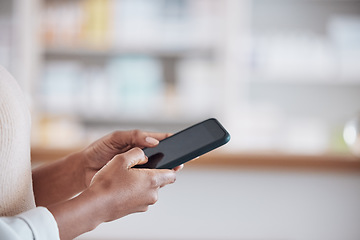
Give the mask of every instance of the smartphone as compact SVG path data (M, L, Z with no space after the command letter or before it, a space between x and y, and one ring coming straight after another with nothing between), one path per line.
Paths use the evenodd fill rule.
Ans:
M227 143L230 139L230 135L220 123L219 121L214 118L210 118L187 128L159 142L158 146L151 148L144 148L143 150L149 161L146 164L134 166L137 168L166 169L171 169L221 146Z

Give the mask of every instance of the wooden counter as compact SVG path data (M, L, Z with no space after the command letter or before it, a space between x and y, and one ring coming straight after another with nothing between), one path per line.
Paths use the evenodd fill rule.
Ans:
M236 153L227 153L220 151L216 151L204 155L197 159L186 164L187 167L207 167L240 168L259 168L290 169L329 170L344 171L342 170L360 172L360 158L345 154L303 155L282 154L276 153L246 153L242 152ZM38 148L32 148L32 159L33 163L39 163L53 161L79 150L81 148L64 149Z
M217 153L215 154L208 154L201 157L195 161L188 163L188 165L195 166L214 166L232 168L263 168L270 169L268 168L279 169L316 170L356 171L360 173L360 159L350 155L336 155L332 154L318 155L300 155L267 153L235 153L223 154Z

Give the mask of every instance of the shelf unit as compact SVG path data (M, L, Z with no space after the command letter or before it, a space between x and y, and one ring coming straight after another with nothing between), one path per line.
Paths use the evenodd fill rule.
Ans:
M46 69L46 64L50 62L69 61L76 61L87 66L98 68L106 68L110 60L131 56L150 58L161 64L161 70L163 89L163 106L153 112L149 111L145 114L139 114L132 112L128 112L121 107L104 112L92 114L87 112L68 113L76 116L79 123L87 128L96 129L103 133L111 130L133 128L136 124L139 128L157 131L169 131L173 132L181 129L206 117L216 117L226 124L232 106L237 106L239 96L238 89L245 89L237 80L240 74L239 65L233 62L238 57L234 54L240 51L236 39L240 39L240 30L246 28L248 14L238 14L242 12L247 13L248 1L233 1L229 0L218 2L206 0L195 3L185 0L179 1L151 1L155 4L178 4L185 8L179 12L194 11L191 7L200 7L200 12L205 10L214 11L217 15L216 24L212 26L213 36L202 41L197 40L193 43L185 38L186 44L167 42L150 45L148 44L143 45L119 42L113 45L99 46L87 46L86 41L82 44L71 46L64 44L57 44L42 45L38 54L40 58L37 71L39 74L38 79L42 78L42 74ZM214 80L206 83L203 78L197 85L201 89L197 89L198 93L182 90L181 99L179 93L179 67L187 67L194 63L201 70L189 68L196 75L205 78L204 70L212 70ZM47 111L43 104L47 102L38 91L34 91L35 100L42 112ZM40 9L52 4L62 4L58 1L43 0ZM201 103L190 111L184 110L188 106L194 106L200 98ZM115 2L129 4L129 1L120 0L116 1L103 1L107 4ZM62 1L64 5L73 3L78 4L86 1ZM196 36L197 32L183 31L182 35L191 34ZM38 89L41 89L41 80L35 83ZM138 4L147 5L146 1L134 1ZM181 88L189 88L189 83L182 84ZM224 103L230 103L228 108L223 109ZM170 22L164 35L168 35ZM206 13L202 12L202 17L207 18ZM95 1L89 1L97 4L102 1ZM174 26L181 29L175 21ZM183 99L188 93L190 98ZM195 19L195 23L204 20ZM186 17L184 21L190 21ZM133 108L140 106L135 104ZM214 98L211 102L209 97ZM119 114L113 113L118 110ZM190 81L197 81L197 78ZM217 5L221 8L213 7ZM148 41L144 37L144 42ZM140 11L144 10L140 7Z
M328 134L327 138L341 138L341 130L347 120L360 112L360 34L360 1L335 0L331 1L316 0L302 1L276 0L271 1L261 0L253 0L251 11L252 18L251 25L252 46L250 78L248 97L249 103L267 103L275 107L300 127L304 116L327 129L322 130ZM307 137L311 140L311 134Z
M346 151L341 142L341 129L344 123L360 110L360 73L356 64L360 62L360 45L355 31L358 27L360 12L360 0L306 0L226 0L222 1L202 0L197 1L181 0L176 1L156 0L152 1L136 0L136 5L125 8L139 7L140 13L155 14L148 2L170 4L170 8L161 15L173 15L186 20L187 4L198 4L204 8L199 23L207 22L206 11L216 11L213 27L204 25L204 36L192 44L185 37L189 32L176 21L165 21L163 30L157 24L155 38L135 38L139 32L132 36L124 37L127 41L120 41L115 44L92 45L87 42L76 42L72 45L61 39L54 44L44 44L44 37L48 36L42 18L51 5L50 14L59 3L62 11L74 4L84 4L83 0L31 0L24 2L17 0L14 4L14 21L18 23L14 33L20 41L15 46L20 64L16 64L12 71L32 100L36 132L56 128L67 125L84 127L88 130L97 128L96 136L111 130L138 127L143 129L175 132L210 115L219 118L232 134L231 149L238 151L247 150L279 150L301 152ZM49 111L49 100L43 96L44 76L51 63L71 62L70 67L65 64L64 70L55 71L56 76L68 71L91 73L102 74L99 70L106 68L111 60L122 60L130 56L141 57L138 62L124 63L136 66L152 66L149 71L160 72L161 80L153 82L161 85L162 106L152 111L149 105L138 103L127 109L145 108L148 113L136 115L137 111L123 110L121 103L114 109L99 108L107 97L114 101L104 88L96 84L91 89L90 94L98 89L104 95L96 99L85 100L84 110L58 111ZM129 0L89 0L102 9L102 3L124 2L129 5ZM143 30L151 33L150 22L133 20L136 26L149 26ZM60 81L63 85L54 89L69 88L68 82L82 81ZM77 124L64 124L63 120L69 118ZM109 39L121 39L120 34L112 34ZM348 50L344 41L355 42ZM107 18L92 11L94 18ZM299 139L317 139L307 144ZM115 21L124 21L121 15L117 15ZM61 118L54 124L49 124L50 120ZM196 25L187 23L187 27L195 29ZM66 22L66 15L57 14ZM183 34L170 30L172 26ZM343 40L340 36L345 34L348 38ZM168 42L155 42L165 38ZM334 137L337 145L331 146ZM56 28L60 33L65 27ZM60 99L66 103L66 96ZM97 34L103 30L96 28ZM41 126L46 121L47 127ZM62 78L56 77L55 82ZM145 102L146 96L141 101Z

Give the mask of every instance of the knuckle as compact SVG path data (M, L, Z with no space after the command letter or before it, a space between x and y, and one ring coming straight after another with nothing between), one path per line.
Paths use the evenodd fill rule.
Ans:
M140 207L138 211L140 212L144 212L148 211L149 207L147 206L142 206L144 207Z
M124 155L126 154L118 154L116 155L112 158L116 161L121 161L125 160L125 156Z
M138 142L138 139L140 139L142 134L142 131L138 129L135 129L131 131L131 142L133 146L136 146Z
M158 200L158 196L155 192L154 195L153 193L149 200L149 204L152 205L154 205Z
M133 129L135 130L132 130L132 136L136 137L135 138L141 135L141 130L137 129Z
M114 131L110 134L110 138L112 139L116 139L120 137L121 137L122 131L116 130L118 131Z
M131 151L135 152L133 153L137 155L138 155L142 157L145 156L143 150L142 149L138 147L134 147Z
M155 174L151 174L150 177L150 185L153 187L157 187L159 186L159 182L158 178Z

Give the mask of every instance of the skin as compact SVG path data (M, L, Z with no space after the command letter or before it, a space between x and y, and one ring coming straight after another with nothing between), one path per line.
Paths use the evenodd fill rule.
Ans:
M73 154L53 163L38 168L33 171L33 183L35 199L38 206L46 206L54 216L57 222L61 240L72 239L95 228L101 223L115 220L133 213L146 211L149 206L156 203L158 196L158 190L168 184L175 182L177 173L183 166L170 170L162 169L148 169L132 168L133 166L146 163L147 158L141 148L146 147L155 147L159 141L169 136L169 134L144 132L137 130L132 131L117 131L100 139L81 151Z

